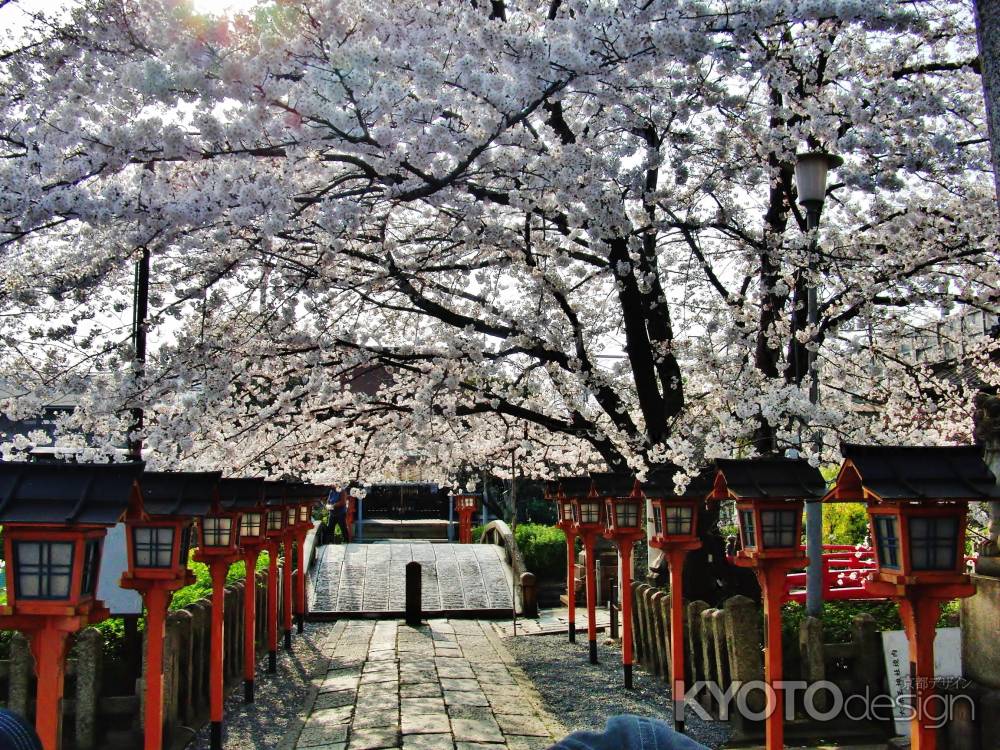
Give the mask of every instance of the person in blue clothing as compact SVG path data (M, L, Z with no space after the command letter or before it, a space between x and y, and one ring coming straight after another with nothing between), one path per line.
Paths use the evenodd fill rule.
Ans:
M345 543L350 542L350 532L347 522L348 500L347 490L339 492L332 490L328 498L328 502L330 510L330 517L328 522L330 539L332 541L335 537L334 527L340 528Z
M5 709L0 708L0 747L4 750L43 750L41 742L34 728L24 719L20 715Z
M604 732L581 731L575 732L551 746L548 750L708 750L704 746L675 731L662 720L626 714L608 718Z

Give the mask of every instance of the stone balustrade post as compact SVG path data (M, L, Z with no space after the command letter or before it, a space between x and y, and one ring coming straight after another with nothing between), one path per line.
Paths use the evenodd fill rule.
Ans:
M10 671L8 685L9 689L7 706L10 710L26 718L28 713L31 697L31 680L34 673L34 663L28 640L20 631L15 631L12 635L10 645Z
M102 634L97 629L88 627L78 634L74 649L76 660L75 730L76 746L77 750L94 750L97 746L97 718L98 706L101 689L101 677L104 640Z

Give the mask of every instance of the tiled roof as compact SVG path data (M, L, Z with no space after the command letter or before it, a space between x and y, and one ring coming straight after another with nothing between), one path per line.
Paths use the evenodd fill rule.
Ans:
M111 464L64 464L0 462L0 523L70 523L111 525L116 524L127 508L135 482L140 479L144 466L139 462Z
M208 512L216 498L221 472L144 472L139 480L145 512L151 515L201 516Z
M244 508L252 508L264 504L264 493L265 483L263 479L257 478L222 478L219 487L221 503L224 507L237 509Z
M975 500L999 498L1000 491L995 478L984 462L981 449L976 446L868 446L845 444L841 448L842 455L852 463L857 470L864 487L883 499L960 499Z
M753 499L803 499L820 498L825 494L826 484L817 468L810 465L805 459L797 458L764 457L749 459L719 459L714 462L718 470L722 474L730 493L740 498Z

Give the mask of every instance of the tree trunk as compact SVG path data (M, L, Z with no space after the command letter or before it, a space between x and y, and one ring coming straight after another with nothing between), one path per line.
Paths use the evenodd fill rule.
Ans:
M1000 196L1000 106L997 101L1000 96L1000 0L974 0L978 42L981 60L982 77L987 116L988 128L991 145L991 155L994 168L994 178L998 196Z

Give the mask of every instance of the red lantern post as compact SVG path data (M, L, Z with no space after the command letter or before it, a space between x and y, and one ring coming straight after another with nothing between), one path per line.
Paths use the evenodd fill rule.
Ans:
M604 511L604 502L596 493L591 479L586 481L590 488L586 494L574 495L571 499L575 532L582 538L585 554L585 583L588 617L588 638L590 663L594 664L598 663L596 621L596 575L595 542L598 535L602 534L605 528ZM566 493L577 491L577 482Z
M220 486L223 507L240 512L239 549L245 565L244 600L244 699L247 704L255 701L256 649L256 623L257 561L266 544L266 521L267 509L263 491L264 485L262 480L254 478L228 478L221 481Z
M546 491L546 499L556 503L558 519L556 526L562 530L566 538L567 597L568 639L571 644L576 642L576 627L575 552L576 534L573 519L573 510L572 503L563 493L558 480L547 484Z
M210 738L212 750L221 750L222 746L224 687L224 613L225 581L230 565L239 558L239 536L240 514L222 509L217 501L212 511L198 519L199 546L194 559L208 565L212 583L211 630L209 681L210 715L211 729Z
M476 512L478 505L477 495L467 494L458 494L454 496L454 507L459 516L459 543L464 544L468 544L472 543L472 516Z
M875 595L897 600L909 644L914 709L910 727L912 750L935 750L939 715L927 716L925 710L934 696L934 641L941 602L973 595L976 590L965 570L964 551L968 501L989 501L1000 497L1000 489L976 446L939 447L842 445L841 452L845 459L834 487L824 498L825 502L858 501L867 502L871 537L874 541L878 567L864 587Z
M670 681L675 729L683 734L685 723L685 652L684 647L683 570L687 552L700 548L701 542L698 536L698 507L711 491L713 475L709 472L702 472L688 482L683 494L677 493L675 481L679 468L669 465L661 465L650 469L648 481L643 484L644 495L651 501L653 527L649 542L650 546L662 550L669 566L670 588L670 673Z
M633 654L631 585L632 569L632 553L635 542L645 537L645 527L644 500L638 487L634 482L633 492L627 496L606 497L606 509L607 527L605 533L606 538L614 540L618 548L621 564L621 579L619 589L619 594L622 618L622 658L625 687L630 690L633 686Z
M278 637L278 575L278 563L282 540L284 539L287 516L284 506L286 491L284 483L269 481L264 483L268 506L266 536L266 547L269 557L267 593L267 627L268 673L276 673L276 664Z
M82 628L107 618L110 612L96 597L101 555L107 528L117 523L131 503L142 507L137 481L143 464L95 465L0 463L0 521L4 528L4 558L7 562L7 604L0 607L0 628L21 630L29 638L37 673L36 729L45 750L57 750L61 747L62 703L68 637Z
M789 570L804 568L809 564L802 545L802 513L805 499L820 499L825 494L825 483L818 469L801 459L760 458L741 460L718 460L714 486L709 498L713 500L735 499L742 546L736 557L736 564L754 569L762 589L765 615L765 638L764 659L767 702L765 724L767 750L781 750L784 746L784 691L774 686L782 680L781 606L785 589L785 576Z
M193 473L147 472L141 476L142 506L131 506L125 518L128 568L119 582L122 588L137 590L142 595L146 612L146 653L144 683L144 750L161 750L163 743L163 649L167 611L174 591L194 582L194 576L187 567L194 517L202 515L211 508L220 476L218 472Z

